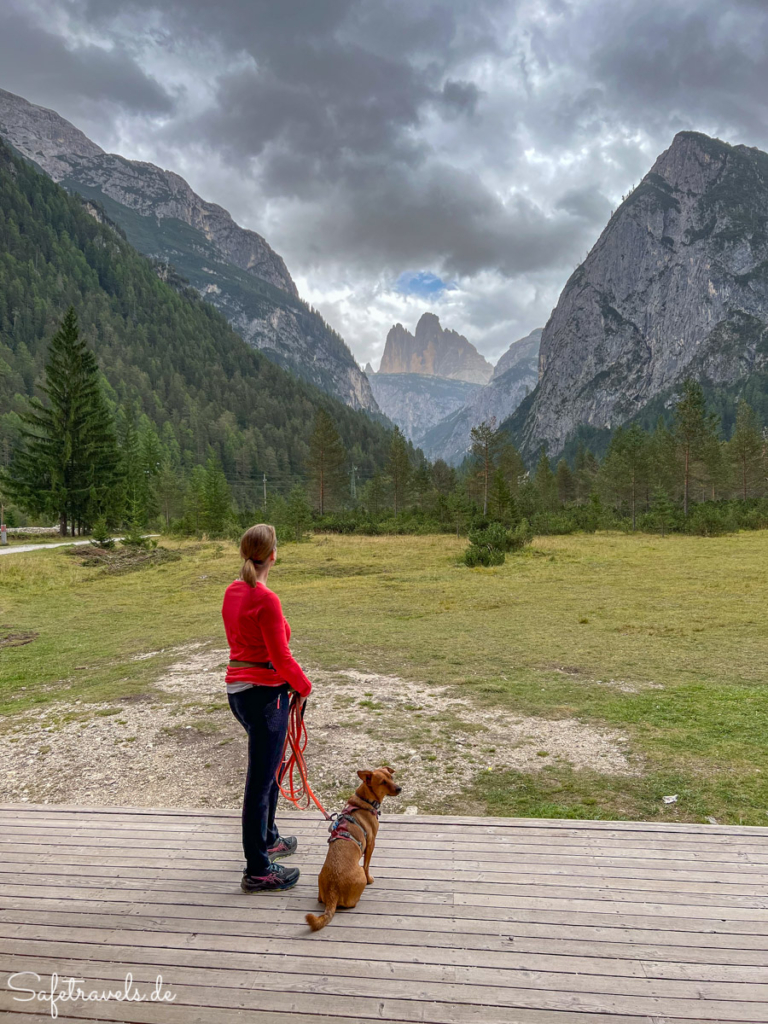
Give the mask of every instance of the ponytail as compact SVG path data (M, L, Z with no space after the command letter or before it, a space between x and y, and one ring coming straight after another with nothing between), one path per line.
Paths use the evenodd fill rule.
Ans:
M274 527L268 524L258 524L251 527L243 534L240 544L240 554L244 561L239 577L250 586L254 587L257 582L257 568L263 565L276 548L276 533Z
M241 570L240 578L247 583L250 587L254 587L257 582L256 566L251 558L247 558L244 563Z

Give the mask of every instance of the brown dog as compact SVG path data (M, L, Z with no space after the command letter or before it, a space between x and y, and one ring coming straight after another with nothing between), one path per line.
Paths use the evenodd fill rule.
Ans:
M402 789L392 779L394 769L383 767L373 771L358 771L361 784L332 827L326 859L319 876L319 901L325 904L325 911L322 915L306 914L306 920L313 932L322 929L335 915L337 907L352 908L356 906L367 885L375 881L369 870L379 824L378 810L385 795L398 795ZM363 866L358 862L363 856Z

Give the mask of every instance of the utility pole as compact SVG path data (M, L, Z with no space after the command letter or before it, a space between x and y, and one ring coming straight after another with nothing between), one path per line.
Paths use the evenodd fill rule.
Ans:
M266 473L263 473L263 505L265 517L267 510L267 482Z
M352 465L351 470L351 478L350 491L352 499L355 500L356 498L356 480L355 475L357 468L356 466Z

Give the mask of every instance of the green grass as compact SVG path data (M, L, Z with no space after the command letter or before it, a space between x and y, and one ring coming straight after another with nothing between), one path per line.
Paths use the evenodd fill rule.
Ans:
M768 702L765 695L768 658L768 533L747 532L723 538L625 536L608 534L536 539L532 548L496 568L469 570L456 563L464 544L450 537L319 537L304 545L285 546L271 579L294 630L293 652L308 666L367 670L462 688L492 715L501 711L552 718L569 717L626 731L631 752L643 759L646 771L631 779L578 772L542 756L538 773L481 773L467 799L489 813L544 816L703 820L768 825ZM167 649L192 640L224 642L219 610L223 590L240 565L234 544L162 542L182 549L184 558L122 576L108 576L60 550L16 555L0 560L0 621L7 631L39 633L33 642L0 652L0 713L7 715L61 698L100 702L145 691L173 656ZM375 723L378 706L361 691L356 706ZM678 793L678 804L664 808L661 796ZM136 654L162 650L156 657L134 661Z

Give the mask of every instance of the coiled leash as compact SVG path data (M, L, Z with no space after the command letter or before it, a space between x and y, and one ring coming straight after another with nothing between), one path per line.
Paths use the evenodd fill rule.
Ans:
M299 810L308 810L312 801L330 824L328 844L338 840L347 840L356 843L363 855L365 848L362 841L349 831L349 825L353 825L360 830L365 840L366 831L354 817L354 812L360 809L349 802L341 813L328 814L310 787L304 753L309 738L304 720L306 702L300 704L298 695L294 693L291 698L288 727L279 769L276 778L281 795ZM380 802L358 797L368 804L375 817L379 818Z
M308 740L307 728L304 722L305 702L300 705L298 695L294 693L291 697L289 712L288 728L281 758L281 764L276 776L279 789L282 796L300 810L308 810L312 801L329 822L334 816L328 814L310 787L304 753Z

